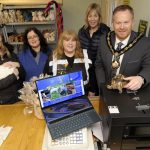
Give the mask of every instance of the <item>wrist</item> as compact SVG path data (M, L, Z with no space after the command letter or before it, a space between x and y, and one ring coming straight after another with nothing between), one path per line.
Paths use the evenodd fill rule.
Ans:
M145 82L145 78L143 76L139 75L137 75L141 78L142 84L142 86Z

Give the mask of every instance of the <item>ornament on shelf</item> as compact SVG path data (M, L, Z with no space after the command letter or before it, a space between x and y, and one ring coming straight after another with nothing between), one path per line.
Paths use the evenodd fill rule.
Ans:
M55 37L56 35L55 31L47 30L43 30L43 32L42 32L45 39L46 39L47 43L54 42L55 41Z
M16 10L16 14L17 22L24 22L24 18L21 11L20 10Z
M32 21L34 22L38 21L38 18L37 11L32 11Z

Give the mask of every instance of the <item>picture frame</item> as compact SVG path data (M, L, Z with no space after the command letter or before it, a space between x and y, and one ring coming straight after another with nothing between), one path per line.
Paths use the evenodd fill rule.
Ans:
M148 37L149 39L150 37L150 28L149 26Z
M129 5L130 4L130 0L123 0L123 4L125 5Z
M140 20L139 23L138 31L139 33L143 32L144 34L145 36L146 34L146 33L148 25L148 21L144 20Z

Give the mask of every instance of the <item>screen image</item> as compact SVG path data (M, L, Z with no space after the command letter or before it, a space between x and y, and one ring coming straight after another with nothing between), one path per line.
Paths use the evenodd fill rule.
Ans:
M82 73L80 70L79 72L75 72L58 76L51 77L39 80L36 81L36 84L39 97L42 108L47 107L45 106L50 106L63 101L78 97L84 95L84 90L82 77Z
M50 107L44 108L43 111L45 117L47 121L48 122L52 121L61 117L61 118L67 115L71 115L73 113L77 112L81 110L83 110L90 107L90 106L92 107L88 100L86 99L80 99L76 98L78 99L74 99L70 101L66 101L55 105Z

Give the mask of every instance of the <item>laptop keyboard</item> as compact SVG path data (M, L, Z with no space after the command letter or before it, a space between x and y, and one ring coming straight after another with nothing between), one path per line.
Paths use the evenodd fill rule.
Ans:
M89 111L81 113L82 114L78 114L74 116L57 122L52 124L48 124L48 127L50 131L52 138L52 139L56 139L62 137L79 129L82 128L86 127L93 123L93 119L95 122L100 121L100 118L99 117L95 115L95 110L89 110Z

